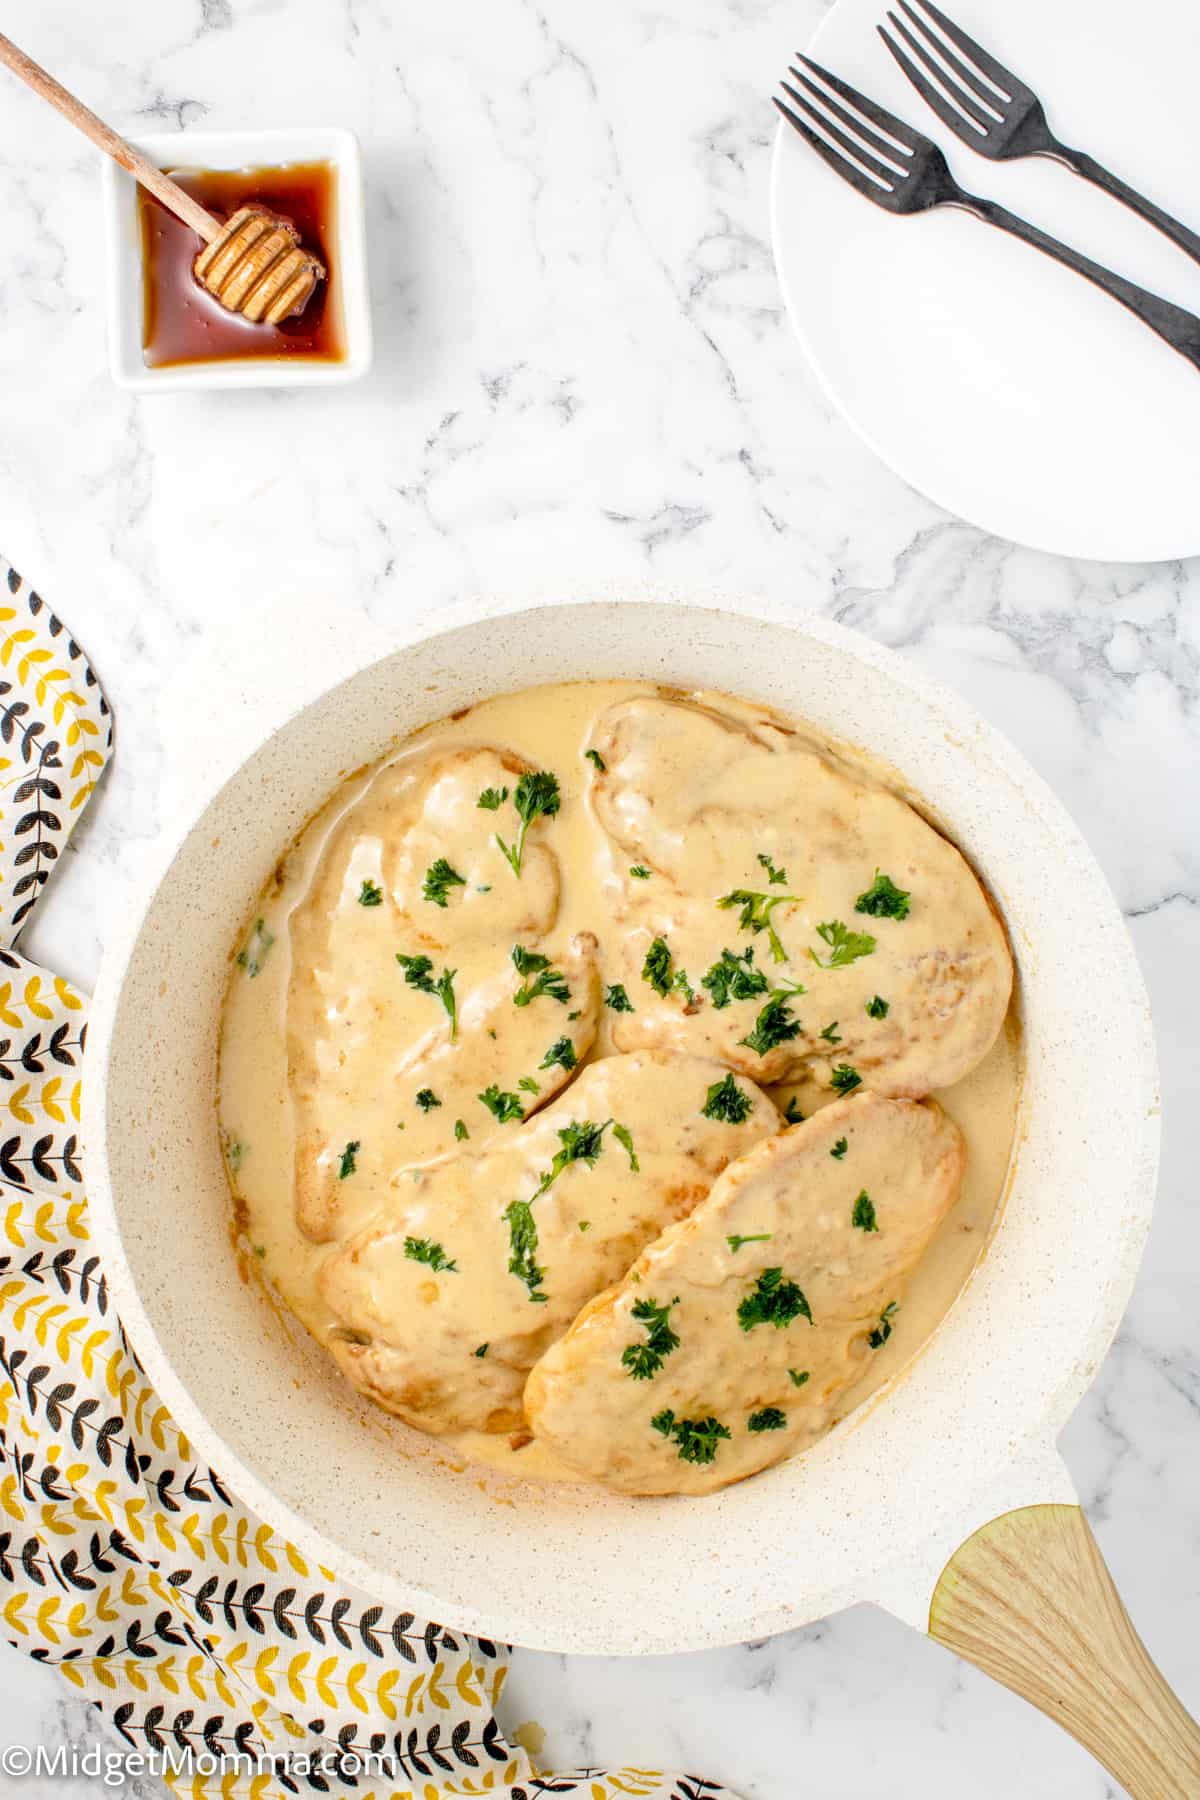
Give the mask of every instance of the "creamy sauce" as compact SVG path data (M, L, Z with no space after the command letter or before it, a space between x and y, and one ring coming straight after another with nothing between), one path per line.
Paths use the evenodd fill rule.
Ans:
M381 927L345 1011L349 1061L370 1049L384 1071L421 1071L420 1046L445 1056L443 1018L437 996L399 980L395 951L428 953L435 975L453 965L460 1000L506 955L513 935L564 965L573 939L595 934L601 985L624 977L628 923L618 921L623 876L588 798L596 773L583 754L607 708L655 690L644 682L570 683L499 697L415 735L398 754L405 758L498 747L522 766L555 771L562 795L559 813L530 827L521 884L489 845L493 831L513 842L513 806L469 819L468 853L452 861L474 891L491 887L506 908L528 902L528 917L508 914L496 929L498 942L468 929L456 890L446 910L418 907L413 884L435 854L437 815L403 816L403 827L419 835L408 848L387 845L382 808L376 850L358 848L341 873L332 904L336 928ZM325 879L341 820L381 776L371 769L347 780L283 859L239 940L224 1008L219 1076L219 1115L241 1247L267 1288L327 1347L339 1324L317 1285L335 1244L301 1232L296 1219L296 1112L289 1086L305 1053L293 985L291 939L303 941L316 883ZM966 1139L967 1165L961 1192L911 1279L896 1330L839 1406L845 1415L908 1363L944 1317L984 1249L1002 1200L1011 1151L1021 1072L1020 1036L1014 1008L978 1066L935 1096ZM416 1078L402 1108L389 1074L364 1104L359 1080L353 1115L339 1109L335 1084L317 1081L310 1090L332 1110L323 1128L331 1142L360 1142L363 1173L343 1184L324 1166L325 1190L355 1213L334 1226L342 1236L381 1195L403 1164L458 1150L476 1152L521 1126L499 1124L475 1102L422 1111L414 1105ZM579 1480L541 1445L477 1431L443 1439L468 1461L486 1462L524 1479ZM500 1028L487 1062L462 1069L463 1092L492 1081L514 1092L513 1068L529 1065L529 1032L553 1004L543 998L518 1013L506 1000L494 1015L527 1035L506 1045ZM580 1060L613 1055L614 1012L601 1006L598 1018L573 1023ZM835 1097L816 1078L767 1090L782 1110L793 1095L806 1116ZM734 699L701 698L758 730L804 731ZM400 914L359 905L363 882L396 883ZM900 779L838 746L836 753L860 778L901 792ZM319 1075L328 1076L344 1053L330 1024ZM321 1029L319 1002L310 1013L310 1056ZM471 1136L460 1146L453 1129L460 1115ZM435 1090L448 1079L445 1064L428 1082ZM524 1102L530 1112L551 1097L547 1091ZM554 1036L567 1028L553 1006ZM386 978L386 1021L378 1002ZM448 818L462 799L450 792Z

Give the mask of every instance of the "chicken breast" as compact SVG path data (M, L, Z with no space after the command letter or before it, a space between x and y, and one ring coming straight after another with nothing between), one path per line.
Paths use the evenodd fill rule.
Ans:
M828 1106L808 1121L757 1146L729 1166L697 1209L650 1244L623 1280L584 1308L567 1334L549 1348L530 1373L524 1403L533 1434L569 1466L614 1490L633 1495L702 1494L746 1477L814 1443L834 1422L837 1404L875 1350L902 1325L905 1284L958 1193L965 1164L962 1136L936 1105L863 1094Z
M342 1323L329 1347L349 1381L380 1404L428 1433L524 1428L521 1398L528 1370L591 1297L622 1275L645 1244L700 1203L726 1163L780 1128L778 1111L751 1083L736 1084L720 1066L691 1056L666 1059L644 1052L607 1058L584 1069L565 1093L526 1125L512 1126L478 1156L462 1155L396 1174L387 1201L364 1228L333 1252L319 1277L322 1297Z
M536 821L522 848L519 875L497 838L511 849L519 827L511 798L529 766L505 750L479 746L445 748L433 743L385 765L330 826L304 900L291 915L286 1036L295 1150L296 1218L302 1233L315 1242L334 1241L376 1210L397 1167L485 1141L498 1125L526 1115L558 1092L595 1040L599 1003L596 938L587 931L559 949L545 941L557 921L560 889L558 858L544 838L552 821ZM498 1096L499 1118L479 1098L489 1092Z
M590 741L602 764L591 783L591 803L612 848L614 886L623 923L619 970L634 1008L614 1022L613 1039L623 1051L644 1047L711 1055L767 1085L811 1072L826 1089L844 1093L863 1083L884 1094L915 1097L954 1083L980 1062L1001 1028L1012 986L1012 963L1003 929L980 883L960 853L899 796L861 780L798 735L772 722L737 718L685 699L646 695L621 701L600 716Z

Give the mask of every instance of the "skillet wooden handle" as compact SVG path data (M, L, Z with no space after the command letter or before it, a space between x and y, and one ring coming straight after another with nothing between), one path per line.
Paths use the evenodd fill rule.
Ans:
M954 1554L940 1576L930 1607L929 1634L1033 1704L1067 1730L1096 1757L1135 1800L1196 1800L1200 1793L1200 1728L1184 1709L1148 1655L1125 1610L1084 1514L1076 1505L1034 1505L1001 1515L974 1533Z
M218 236L222 228L218 220L165 174L93 113L8 38L0 33L0 61L131 174L208 243Z

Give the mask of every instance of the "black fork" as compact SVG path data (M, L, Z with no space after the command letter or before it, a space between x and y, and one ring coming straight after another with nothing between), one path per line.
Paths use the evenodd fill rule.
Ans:
M798 66L788 68L794 82L781 83L791 105L775 96L774 103L787 122L856 191L890 213L914 214L942 205L956 206L1028 243L1079 274L1121 304L1200 370L1200 318L1100 265L992 200L968 192L956 181L939 146L807 56L797 53Z
M1061 163L1146 219L1196 261L1200 263L1200 237L1085 152L1068 147L1051 131L1042 102L1028 85L1001 64L929 0L921 0L919 9L907 0L896 0L898 10L887 13L890 30L879 25L879 34L908 79L943 123L971 148L994 161L1041 155Z

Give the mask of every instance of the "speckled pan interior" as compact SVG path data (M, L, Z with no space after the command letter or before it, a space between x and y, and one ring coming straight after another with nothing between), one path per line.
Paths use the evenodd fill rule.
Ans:
M972 1503L1021 1457L1048 1448L1109 1343L1131 1286L1151 1209L1157 1146L1157 1080L1147 1001L1122 921L1098 868L1060 805L1006 742L912 664L833 624L759 601L579 600L527 607L473 602L412 631L394 651L286 720L188 828L103 972L91 1026L86 1114L87 1178L99 1240L127 1332L177 1422L254 1509L335 1572L387 1601L495 1638L566 1651L682 1650L767 1634L881 1593L890 1569L970 1515ZM572 1489L538 1489L452 1464L439 1447L355 1400L320 1353L237 1276L214 1112L216 1032L230 944L280 851L344 772L377 757L409 729L492 693L563 679L628 676L728 689L799 715L896 765L985 875L1007 921L1019 967L1028 1065L1007 1211L988 1255L929 1347L904 1378L804 1457L706 1500L633 1501Z

